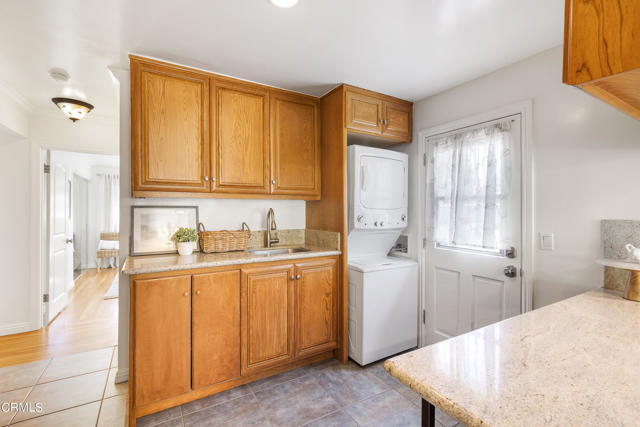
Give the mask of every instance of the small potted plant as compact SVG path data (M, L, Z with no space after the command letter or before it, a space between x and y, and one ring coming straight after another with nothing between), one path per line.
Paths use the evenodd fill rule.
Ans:
M176 242L179 254L182 256L186 256L191 255L195 247L198 237L196 230L192 228L180 227L176 231L172 236L172 240Z

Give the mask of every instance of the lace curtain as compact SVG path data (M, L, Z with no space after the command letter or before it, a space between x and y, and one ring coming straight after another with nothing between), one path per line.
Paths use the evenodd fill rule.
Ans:
M432 139L428 142L427 196L429 213L428 228L428 239L444 245L490 250L497 250L505 247L508 237L508 216L511 164L511 145L510 120L496 124Z

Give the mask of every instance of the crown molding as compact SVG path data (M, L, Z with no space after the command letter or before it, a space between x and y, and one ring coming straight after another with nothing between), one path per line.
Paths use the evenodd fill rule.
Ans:
M0 92L4 94L10 98L23 108L27 113L33 112L35 108L26 98L11 86L7 83L1 80L0 81Z

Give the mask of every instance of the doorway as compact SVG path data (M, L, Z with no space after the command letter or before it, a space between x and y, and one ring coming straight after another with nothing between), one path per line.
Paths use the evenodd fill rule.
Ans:
M530 196L529 183L530 159L526 127L530 124L528 103L516 108L511 108L463 120L423 132L420 136L421 151L425 160L420 185L422 213L423 247L421 263L423 267L422 290L423 322L421 326L421 344L427 345L471 331L521 313L530 309L530 278L528 273L530 262Z
M73 277L74 281L87 269L88 265L88 241L87 243L89 223L88 219L89 191L89 180L74 172L72 184L72 201L73 211L72 215L73 243Z

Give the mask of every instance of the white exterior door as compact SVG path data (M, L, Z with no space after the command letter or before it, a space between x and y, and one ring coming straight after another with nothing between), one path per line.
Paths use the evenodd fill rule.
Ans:
M60 311L67 306L67 291L73 287L73 255L71 213L71 183L68 172L65 167L55 162L55 154L51 152L49 187L49 232L48 236L49 244L49 262L48 287L47 292L49 301L44 303L45 319L47 323L54 319Z
M511 124L510 132L512 144L510 160L510 189L508 201L508 219L506 223L508 239L504 247L492 250L486 250L461 246L441 244L433 240L426 239L424 255L425 304L426 310L423 340L427 345L462 334L518 314L522 312L522 286L521 273L522 235L521 120L519 114L510 118ZM427 211L432 202L427 195ZM431 138L427 138L422 144L429 144ZM465 166L464 162L460 162L460 168ZM514 251L506 251L512 247Z

